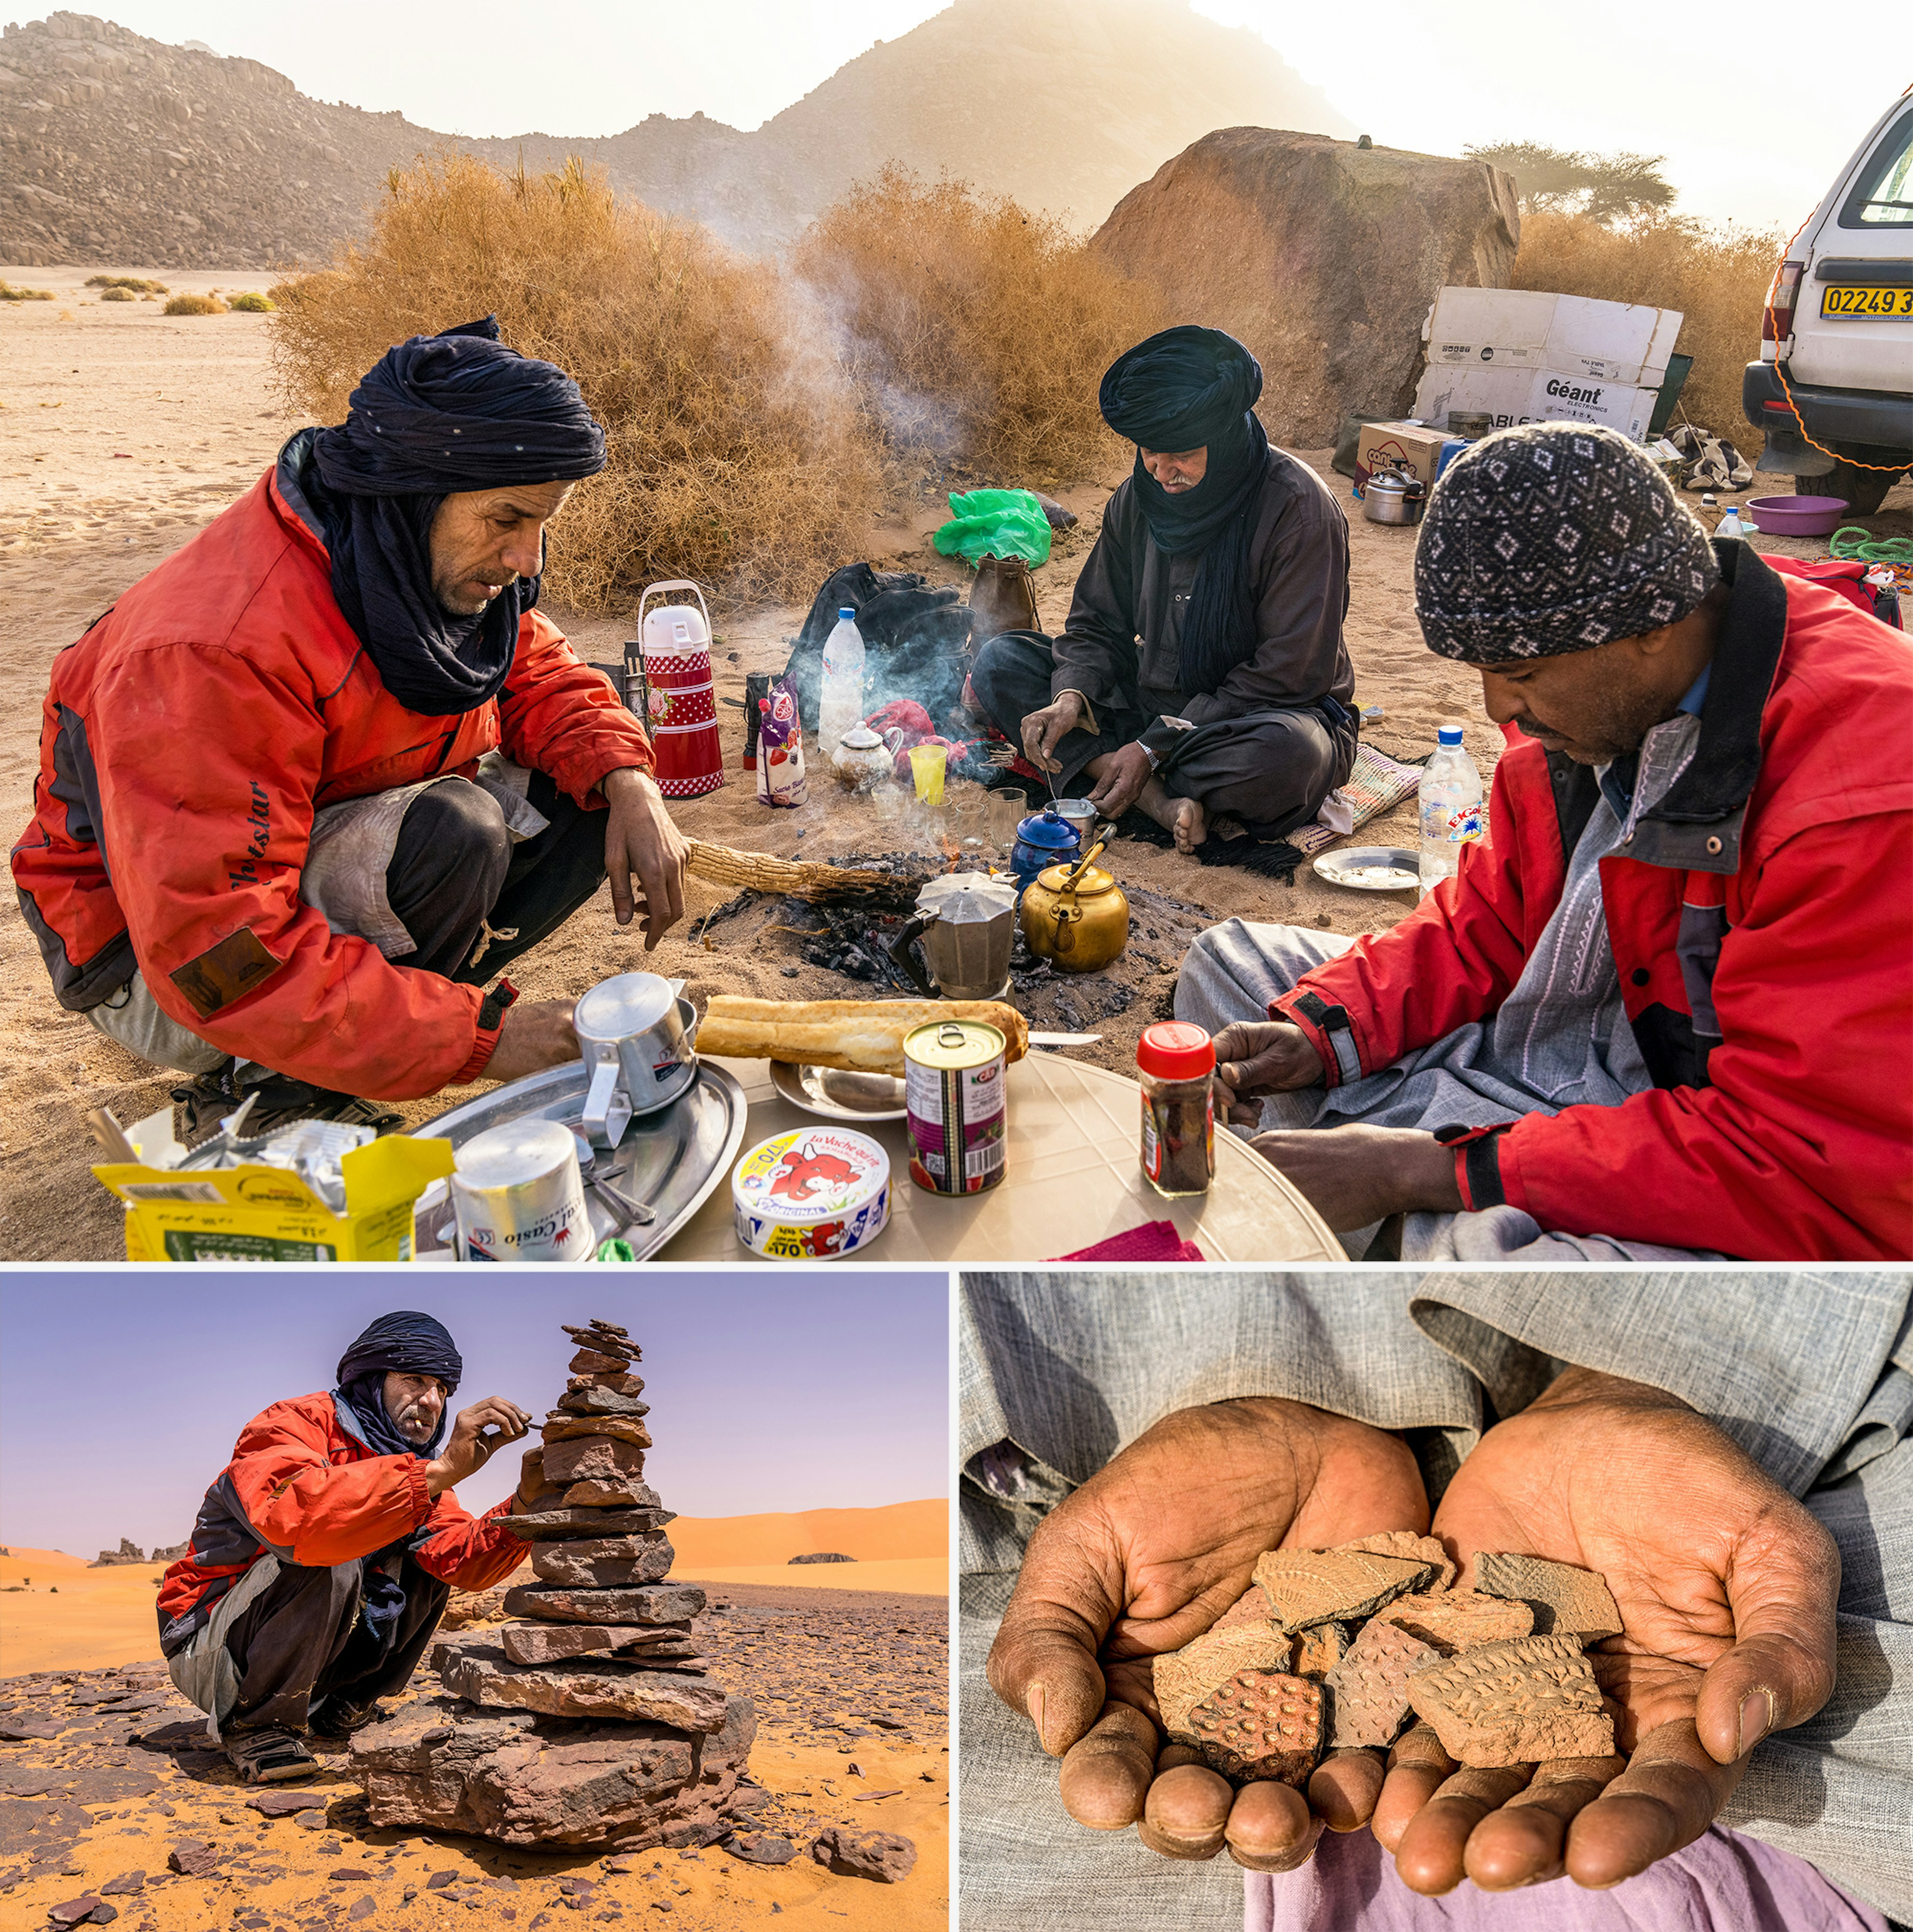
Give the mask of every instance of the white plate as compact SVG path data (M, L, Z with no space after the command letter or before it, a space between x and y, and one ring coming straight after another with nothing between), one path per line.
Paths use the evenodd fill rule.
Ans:
M903 1119L904 1083L901 1078L880 1073L853 1072L772 1060L769 1066L772 1081L779 1094L800 1108L822 1118L850 1123Z
M1420 890L1419 858L1416 853L1401 848L1336 848L1319 855L1312 863L1316 874L1333 884L1357 890L1373 892Z

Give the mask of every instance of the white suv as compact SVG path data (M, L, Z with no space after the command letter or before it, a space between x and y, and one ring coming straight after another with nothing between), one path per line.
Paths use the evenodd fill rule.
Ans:
M1844 496L1856 515L1877 511L1890 486L1913 464L1913 88L1909 88L1876 123L1837 179L1777 271L1764 316L1760 359L1746 366L1743 393L1745 415L1767 435L1759 470L1794 475L1797 493ZM1806 434L1837 454L1831 458L1804 440Z

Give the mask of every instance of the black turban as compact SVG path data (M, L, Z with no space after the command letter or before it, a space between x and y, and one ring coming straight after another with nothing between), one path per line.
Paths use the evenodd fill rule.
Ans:
M286 452L296 460L310 454L299 482L323 524L335 598L388 688L407 708L430 716L463 715L491 700L502 687L513 659L520 620L537 600L539 578L517 579L474 618L446 612L433 595L430 538L433 520L445 496L457 492L581 479L605 466L605 436L573 380L552 364L524 356L502 344L495 316L430 337L414 337L390 349L352 392L346 424L303 434Z
M378 1318L349 1345L337 1365L334 1400L344 1427L382 1455L409 1454L429 1461L443 1440L450 1419L449 1399L462 1378L463 1361L448 1331L436 1318L418 1311L398 1311ZM430 1444L415 1444L400 1433L383 1404L383 1381L388 1372L432 1376L446 1384L448 1404Z
M1131 486L1156 547L1167 554L1201 554L1182 628L1178 682L1185 694L1213 694L1231 670L1253 655L1259 644L1249 572L1250 544L1269 463L1267 436L1252 407L1263 389L1261 365L1246 346L1222 331L1183 325L1159 333L1124 353L1105 373L1099 392L1099 409L1111 428L1138 445ZM1192 489L1171 494L1147 472L1141 451L1179 452L1207 446L1204 479Z

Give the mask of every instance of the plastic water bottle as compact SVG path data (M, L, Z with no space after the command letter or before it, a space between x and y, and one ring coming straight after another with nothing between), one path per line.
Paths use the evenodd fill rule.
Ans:
M1713 534L1720 538L1740 538L1744 534L1744 526L1739 514L1738 506L1731 505L1717 524Z
M1438 730L1438 748L1426 766L1419 787L1420 825L1419 878L1423 892L1458 872L1462 846L1482 836L1482 788L1479 770L1463 748L1460 727L1445 726Z
M854 620L854 610L848 607L840 608L838 622L825 641L818 740L819 755L827 767L844 734L862 721L865 648Z

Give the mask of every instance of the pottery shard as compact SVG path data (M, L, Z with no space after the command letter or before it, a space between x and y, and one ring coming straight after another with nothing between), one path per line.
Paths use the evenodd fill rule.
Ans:
M1240 1671L1212 1692L1189 1713L1189 1730L1205 1762L1222 1774L1237 1781L1271 1780L1303 1788L1319 1755L1323 1734L1323 1695L1321 1685L1293 1675L1252 1670Z
M1453 1586L1457 1568L1438 1538L1396 1530L1361 1539L1340 1546L1350 1550L1364 1551L1426 1562L1435 1566L1436 1574L1430 1588L1444 1591Z
M1471 1767L1500 1767L1557 1759L1606 1756L1614 1753L1614 1733L1591 1665L1576 1640L1570 1637L1528 1636L1471 1649L1412 1672L1408 1684L1411 1706L1433 1727L1443 1747L1459 1763Z
M534 1574L543 1582L563 1586L624 1588L656 1582L668 1574L675 1556L673 1546L660 1532L649 1537L591 1539L574 1542L541 1544L533 1546L531 1559Z
M574 1373L568 1380L567 1392L597 1389L623 1396L633 1396L641 1395L646 1385L643 1378L623 1372L608 1372L585 1374Z
M1602 1577L1588 1570L1532 1557L1505 1553L1483 1553L1477 1558L1477 1584L1481 1592L1493 1597L1523 1601L1532 1610L1535 1634L1576 1636L1586 1643L1620 1634L1623 1626L1615 1600Z
M1325 1551L1284 1550L1267 1552L1258 1560L1255 1576L1270 1600L1272 1617L1282 1628L1291 1630L1330 1620L1354 1621L1373 1613L1399 1595L1421 1588L1432 1575L1432 1565L1419 1560L1339 1549Z
M605 1508L628 1505L642 1506L655 1499L655 1493L649 1486L634 1478L629 1480L587 1479L570 1484L562 1493L561 1502L564 1506L573 1508Z
M527 1666L561 1660L581 1654L676 1646L676 1640L688 1640L690 1625L688 1620L653 1626L530 1623L508 1624L495 1630L507 1656L514 1664Z
M518 1846L588 1846L607 1852L714 1844L733 1828L738 1774L745 1768L756 1727L749 1699L731 1698L721 1731L701 1738L656 1724L571 1720L514 1710L475 1712L442 1696L421 1696L352 1737L351 1769L363 1786L371 1822L377 1828L411 1827L434 1834L475 1835Z
M498 1645L444 1641L436 1647L430 1658L448 1694L482 1707L529 1710L556 1717L646 1721L702 1735L721 1728L728 1701L725 1691L706 1678L648 1670L641 1663L601 1657L532 1668L514 1664Z
M1211 1627L1211 1632L1246 1625L1269 1624L1273 1628L1273 1610L1267 1594L1259 1585L1252 1583L1248 1590Z
M1397 1624L1378 1619L1365 1624L1353 1645L1325 1679L1331 1748L1390 1745L1400 1732L1410 1708L1407 1682L1416 1664L1438 1660L1439 1652Z
M1527 1604L1470 1590L1415 1594L1399 1598L1380 1612L1380 1620L1399 1624L1445 1655L1528 1635L1532 1629L1532 1614Z
M547 1448L554 1443L582 1438L612 1441L641 1450L652 1447L652 1438L643 1421L634 1417L605 1415L578 1416L559 1409L548 1412L541 1428L541 1438Z
M858 1832L841 1826L827 1828L811 1845L812 1858L839 1875L859 1876L882 1882L898 1882L908 1876L917 1858L914 1842L902 1834L878 1832Z
M634 1395L622 1394L602 1386L572 1386L559 1400L558 1411L574 1416L610 1417L635 1420L649 1414L649 1406Z
M1294 1675L1318 1682L1324 1678L1347 1652L1351 1641L1348 1628L1341 1623L1332 1622L1307 1628L1296 1636L1294 1660L1290 1667Z
M656 1584L626 1589L559 1588L520 1586L507 1592L502 1608L509 1616L595 1624L656 1624L684 1620L697 1615L706 1606L703 1591L684 1584Z
M1265 1622L1210 1630L1178 1652L1157 1655L1153 1666L1153 1684L1164 1730L1180 1742L1198 1742L1190 1726L1189 1714L1217 1688L1243 1670L1285 1672L1289 1669L1294 1640Z
M498 1527L529 1542L564 1541L645 1532L662 1528L674 1520L674 1513L655 1508L625 1509L600 1507L544 1508L533 1513L493 1519ZM655 1494L644 1489L642 1494Z
M556 1439L547 1436L543 1454L543 1468L546 1478L553 1484L565 1485L586 1478L616 1480L640 1477L643 1469L643 1447L599 1434Z

